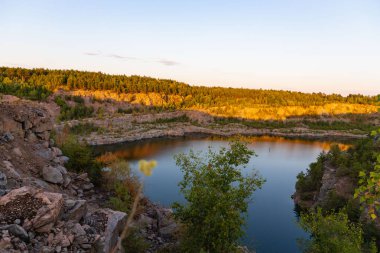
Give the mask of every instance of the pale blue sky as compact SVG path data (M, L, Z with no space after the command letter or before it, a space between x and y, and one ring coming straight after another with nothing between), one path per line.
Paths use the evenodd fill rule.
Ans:
M323 92L378 94L380 90L380 0L374 0L193 0L189 1L171 0L102 1L88 0L57 0L35 1L0 0L0 66L14 66L88 70L122 74L134 74L173 79L193 84L272 89L282 89Z

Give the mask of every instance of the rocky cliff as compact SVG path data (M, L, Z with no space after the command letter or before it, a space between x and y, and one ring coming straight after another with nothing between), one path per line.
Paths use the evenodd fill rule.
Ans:
M347 176L337 176L337 168L333 166L326 160L323 164L323 175L321 181L321 186L318 190L309 192L302 192L296 191L293 196L294 202L302 208L309 208L319 206L323 206L329 203L327 202L332 200L330 198L340 198L348 201L352 197L354 189L354 184L351 178ZM303 196L307 196L306 198Z
M41 104L18 100L0 101L0 245L0 252L86 252L91 250L98 252L108 252L115 244L126 220L126 214L121 212L99 207L96 193L92 184L86 174L79 174L68 172L64 165L68 160L50 138L50 132L52 128L52 118L46 108Z
M49 105L45 104L22 100L8 96L0 100L0 252L110 252L115 246L126 223L128 214L103 207L109 196L109 192L95 188L86 173L79 174L68 171L65 167L65 163L69 160L49 137L53 126L53 119ZM144 199L145 204L135 219L132 225L150 246L147 252L153 252L162 247L167 247L176 243L173 236L178 227L172 219L171 210L155 205Z

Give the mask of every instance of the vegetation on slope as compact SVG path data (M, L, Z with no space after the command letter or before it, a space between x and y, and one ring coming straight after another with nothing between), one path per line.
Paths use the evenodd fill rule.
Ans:
M360 113L377 112L378 97L374 97L359 95L350 95L346 97L336 94L328 95L320 93L314 93L310 94L298 92L267 90L263 90L192 86L177 81L137 76L111 75L101 73L67 70L27 69L1 67L0 72L0 92L24 96L30 96L30 90L40 90L41 95L36 97L46 98L47 91L51 92L59 88L64 88L70 90L77 90L79 95L87 95L107 99L111 98L132 103L139 103L149 106L155 106L174 109L195 109L204 111L214 115L238 117L256 119L284 119L288 117L298 115Z
M345 151L340 150L337 146L333 146L329 152L320 154L316 162L312 163L306 173L302 172L297 176L296 191L296 195L300 198L299 201L309 202L313 203L313 208L307 210L313 213L316 207L320 208L323 215L319 214L302 214L301 219L318 222L314 219L316 219L323 223L327 220L347 216L350 223L355 227L362 227L363 233L356 229L356 233L362 234L364 239L363 243L371 248L371 244L372 238L375 238L378 246L380 245L379 220L378 216L380 208L378 200L379 192L379 182L380 174L379 170L380 156L380 145L379 136L376 131L374 136L369 136L366 139L360 140L353 146ZM314 223L306 222L302 225L308 224L307 229L312 232L314 236L318 236L319 230L315 230ZM344 240L339 240L335 246L339 253L339 248L345 248L339 244L344 242ZM318 215L311 220L308 215ZM336 252L331 250L329 251L311 251L314 252ZM336 215L331 216L331 213L340 213ZM327 177L323 177L325 173L329 173ZM350 252L363 252L361 251L347 251ZM330 240L327 236L325 240Z

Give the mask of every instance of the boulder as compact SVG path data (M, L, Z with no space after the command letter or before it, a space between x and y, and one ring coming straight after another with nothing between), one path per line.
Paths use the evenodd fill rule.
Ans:
M106 253L111 252L116 245L119 238L126 224L127 218L126 213L109 209L102 209L97 212L99 212L106 215L106 222L103 236L97 243L96 248L96 252L102 253Z
M58 184L62 184L64 181L62 173L60 169L49 165L43 168L42 175L45 181L53 183Z
M8 178L12 178L17 180L22 178L21 177L20 174L16 171L12 163L8 161L3 161L4 168L3 172L5 173Z
M54 158L53 155L52 151L49 149L42 148L40 147L35 147L37 148L36 155L40 157L48 160L52 160Z
M62 175L66 175L67 173L67 169L64 167L60 165L56 166L56 168L60 171Z
M52 152L54 156L62 156L63 153L62 152L59 148L55 147L50 148L52 149Z
M85 200L78 200L66 199L64 205L64 211L63 218L66 220L71 220L77 222L79 222L84 216L87 212L87 204Z
M36 216L31 220L33 227L35 231L41 233L45 232L49 232L54 225L58 218L61 212L63 205L63 198L62 194L57 193L45 192L40 192L34 196L43 200L44 206L38 210Z
M25 242L28 242L29 240L29 236L27 232L26 232L24 228L19 225L15 224L11 224L11 225L4 226L3 228L7 229L9 232L11 234L19 238ZM2 230L1 226L0 229L1 230Z
M45 232L49 232L57 220L61 212L63 205L63 199L62 194L47 192L31 187L25 186L11 191L3 197L0 197L0 206L9 212L4 214L4 217L0 216L1 219L8 220L13 220L17 217L19 219L24 220L24 225L29 229L33 228L37 232L41 233ZM25 224L26 223L30 224L27 227Z

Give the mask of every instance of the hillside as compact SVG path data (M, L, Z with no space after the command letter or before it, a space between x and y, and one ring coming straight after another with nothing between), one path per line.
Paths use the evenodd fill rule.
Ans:
M216 116L240 118L259 120L282 120L295 116L318 115L365 114L378 112L379 98L375 96L351 95L345 97L337 94L328 95L321 93L306 93L286 91L254 89L191 86L177 81L137 76L113 75L104 74L99 72L91 72L68 70L29 69L1 67L0 72L0 93L10 94L38 100L44 100L52 93L60 89L71 91L76 95L93 97L94 99L119 101L151 107L157 107L165 110L172 109L188 109L201 111Z

